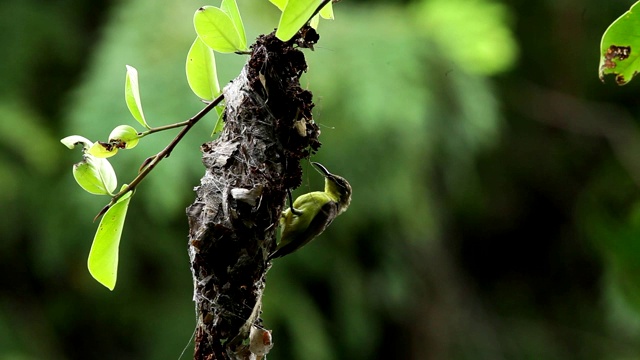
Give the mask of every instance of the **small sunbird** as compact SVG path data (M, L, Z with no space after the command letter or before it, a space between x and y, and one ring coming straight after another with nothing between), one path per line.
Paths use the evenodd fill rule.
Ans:
M321 163L311 162L325 178L325 186L324 191L317 191L304 194L300 196L284 211L280 220L282 229L280 241L275 251L271 253L268 259L278 258L294 252L308 243L323 232L337 216L346 211L350 204L351 200L352 188L346 179L337 175L331 174Z

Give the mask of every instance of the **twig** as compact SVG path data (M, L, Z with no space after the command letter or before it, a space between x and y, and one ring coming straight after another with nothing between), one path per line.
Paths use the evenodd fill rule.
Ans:
M168 125L151 128L146 131L140 132L139 131L138 136L143 137L150 134L162 131L171 129L185 126L189 125L190 120L186 120L186 121L176 123Z
M112 197L111 201L104 207L103 207L93 220L95 221L101 216L125 194L134 190L139 183L144 179L163 158L169 157L172 151L193 126L224 99L224 97L222 93L218 97L211 102L193 117L183 122L151 129L143 133L150 133L177 127L184 126L184 127L166 147L154 156L147 166L143 168L135 178L123 189Z
M307 21L307 23L313 19L329 2L334 1L332 0L324 0L316 9L314 12ZM336 2L335 0L334 2Z

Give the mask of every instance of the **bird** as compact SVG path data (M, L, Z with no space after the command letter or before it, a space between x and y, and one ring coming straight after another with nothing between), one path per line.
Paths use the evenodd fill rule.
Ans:
M331 173L321 163L311 162L325 178L325 184L324 191L317 191L304 194L298 197L282 214L280 219L281 229L281 237L276 249L269 255L268 260L285 256L299 249L321 234L332 222L336 217L346 211L351 201L352 189L348 181L342 177Z

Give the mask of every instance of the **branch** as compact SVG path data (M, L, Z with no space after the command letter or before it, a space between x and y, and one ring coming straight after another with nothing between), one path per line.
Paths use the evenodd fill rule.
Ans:
M154 128L150 128L149 130L141 132L138 133L138 136L142 137L158 132L181 127L189 125L190 121L191 120L187 120L185 121L176 123L163 126L156 127Z
M100 211L94 218L94 222L105 213L125 194L134 190L139 183L149 174L162 159L169 157L171 153L176 146L195 124L220 103L225 98L222 94L208 104L199 112L194 116L186 121L161 127L155 128L145 132L145 135L156 132L181 126L185 126L165 148L155 155L145 160L138 175L126 186L120 191L112 197L111 201L104 207Z

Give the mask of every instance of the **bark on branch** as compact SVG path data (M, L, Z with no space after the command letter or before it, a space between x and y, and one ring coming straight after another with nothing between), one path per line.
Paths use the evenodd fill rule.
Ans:
M299 161L319 148L319 129L312 119L312 94L299 86L299 79L307 67L303 53L291 45L304 43L308 28L288 43L283 43L272 34L259 37L253 46L250 58L239 76L223 89L226 104L224 131L218 139L202 145L203 157L206 172L196 190L196 200L187 210L190 228L189 239L189 253L194 284L194 299L197 311L197 326L194 359L251 359L259 351L245 343L252 329L261 328L260 310L266 275L270 265L265 259L275 247L279 219L285 203L286 189L300 186L302 173Z

